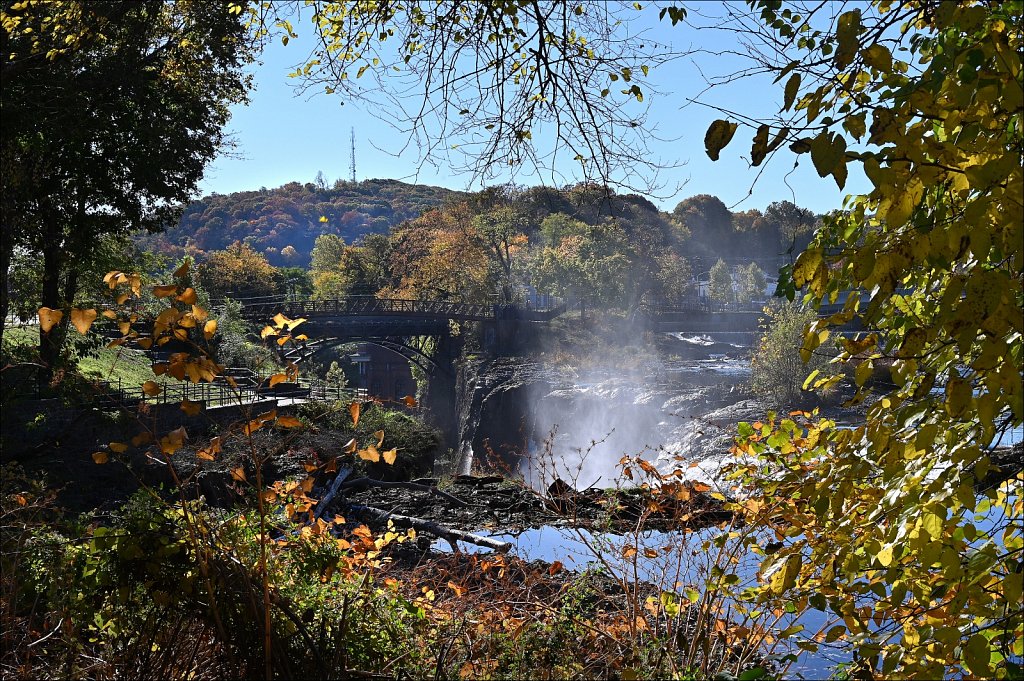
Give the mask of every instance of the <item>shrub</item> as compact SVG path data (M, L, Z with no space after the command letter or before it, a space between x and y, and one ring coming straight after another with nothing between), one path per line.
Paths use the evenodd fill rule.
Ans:
M801 392L802 384L809 373L817 368L824 373L829 358L821 347L815 352L807 363L802 360L800 352L805 327L817 318L814 310L806 310L794 303L776 303L766 308L767 319L763 329L759 345L752 358L751 389L774 408L783 408L793 406Z

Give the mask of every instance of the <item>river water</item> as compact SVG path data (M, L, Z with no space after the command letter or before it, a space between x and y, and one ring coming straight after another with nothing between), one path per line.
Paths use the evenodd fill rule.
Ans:
M720 486L720 470L731 458L729 452L738 422L762 420L768 407L750 396L745 387L750 377L749 353L755 335L747 333L684 334L665 334L671 359L637 374L610 365L579 373L571 382L539 383L517 396L532 405L525 425L527 453L514 462L516 472L536 489L543 490L558 478L578 488L627 486L619 460L624 456L640 456L664 472L683 468L688 478ZM618 570L667 590L683 594L688 587L700 590L715 561L701 545L717 530L670 534L646 532L625 537L564 527L531 528L517 534L498 534L494 538L512 543L516 554L527 560L561 561L568 569L582 570L594 567L599 552L605 569ZM787 678L828 678L838 664L850 659L840 645L822 645L816 653L802 652L787 672ZM809 611L796 618L788 615L771 625L777 630L800 625L806 640L831 623L822 612ZM658 559L636 562L616 560L625 541L657 551ZM744 584L755 579L760 561L749 555L730 568ZM1009 445L1022 439L1019 429L1003 435L998 445ZM833 414L829 417L852 421L859 417L855 412ZM792 647L775 653L799 652Z

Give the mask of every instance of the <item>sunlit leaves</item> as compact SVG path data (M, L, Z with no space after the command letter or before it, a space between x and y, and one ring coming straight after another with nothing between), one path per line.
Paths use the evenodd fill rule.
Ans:
M349 406L349 411L352 421L352 426L357 428L361 412L361 403L357 402L352 402Z
M85 335L97 317L97 309L72 309L70 316L71 323L81 335Z
M38 314L41 330L45 333L49 333L53 327L63 319L64 313L60 310L55 310L45 307L38 309Z

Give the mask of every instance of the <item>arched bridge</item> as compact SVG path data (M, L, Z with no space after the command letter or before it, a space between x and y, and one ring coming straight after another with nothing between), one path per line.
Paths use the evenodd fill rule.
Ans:
M302 318L306 320L300 330L312 340L305 346L288 351L289 359L300 359L333 344L345 342L368 342L394 351L430 373L451 371L452 350L450 340L451 322L483 322L482 344L486 347L501 343L503 322L541 322L548 321L564 312L565 304L539 308L530 306L469 303L434 300L389 299L370 296L351 296L345 298L321 300L292 300L282 297L249 298L240 300L243 317L258 325L265 324L279 312L292 319ZM436 341L429 351L418 339L432 336Z

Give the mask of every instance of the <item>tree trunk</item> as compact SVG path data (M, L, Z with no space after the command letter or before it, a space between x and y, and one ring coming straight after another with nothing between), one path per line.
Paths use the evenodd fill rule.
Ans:
M59 243L52 242L45 245L42 252L43 258L43 271L41 297L41 306L56 310L64 308L60 286L63 267L63 257ZM47 334L40 328L39 356L43 367L40 377L40 386L45 387L52 382L55 369L59 363L66 333L67 313L60 323L53 326Z

